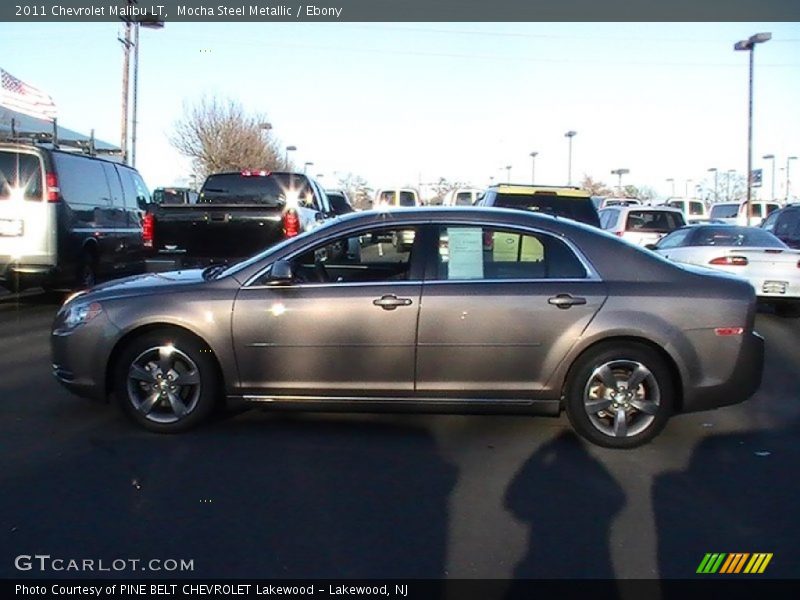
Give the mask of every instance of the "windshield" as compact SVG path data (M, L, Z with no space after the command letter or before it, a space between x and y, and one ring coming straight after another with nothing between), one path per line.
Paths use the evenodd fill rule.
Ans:
M722 226L720 227L703 227L696 232L692 239L691 246L710 246L743 247L786 248L787 246L770 232L760 229L748 227L738 227Z
M305 176L297 174L279 173L272 173L267 175L231 173L209 175L201 190L199 202L209 204L261 204L273 207L284 206L287 202L296 201L303 205L312 205L314 196Z
M544 193L538 194L515 194L497 193L494 203L495 207L521 209L571 219L600 227L599 217L590 198L575 197Z
M717 204L712 206L710 213L710 218L736 218L738 214L739 206L738 204Z

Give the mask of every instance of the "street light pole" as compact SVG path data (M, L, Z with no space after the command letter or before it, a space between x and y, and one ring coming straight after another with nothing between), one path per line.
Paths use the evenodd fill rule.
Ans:
M708 172L713 172L714 174L714 203L718 202L718 169L716 168L710 168L709 167Z
M786 172L786 189L785 202L788 202L790 197L790 183L791 185L790 176L790 161L798 159L796 155L787 157Z
M510 175L512 166L510 165L509 165L504 168L507 170L507 183L510 183Z
M692 181L692 179L688 179L686 180L685 181L685 191L684 198L689 198L688 193L689 185Z
M538 152L532 152L531 151L530 156L532 159L531 183L533 186L535 183L535 161L536 157L538 154Z
M289 152L295 151L297 150L296 146L290 145L285 147L285 153L285 166L284 164L286 170L289 170Z
M303 172L305 174L307 173L307 169L309 166L313 166L315 164L312 162L305 162Z
M771 39L771 33L758 33L745 40L737 42L734 46L734 50L739 51L749 51L748 100L748 144L747 171L746 175L747 179L747 189L745 211L746 209L746 225L750 226L751 214L752 182L752 137L753 103L753 78L754 56L754 48L757 43L763 43Z
M124 38L117 38L123 44L123 66L122 89L121 126L121 133L120 146L123 163L128 164L127 144L128 130L128 104L129 84L130 62L130 49L132 45L131 36L131 21L124 21Z
M568 185L572 184L571 176L572 172L572 139L578 132L571 130L566 132L564 136L568 138Z
M622 176L629 173L629 169L620 168L612 171L611 170L611 174L618 176L618 193L621 198L622 195Z

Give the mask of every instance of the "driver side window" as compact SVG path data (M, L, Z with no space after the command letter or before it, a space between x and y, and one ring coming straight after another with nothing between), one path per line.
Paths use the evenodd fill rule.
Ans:
M412 251L418 236L415 228L377 228L357 236L340 238L301 254L291 261L295 282L306 284L402 281L409 279Z

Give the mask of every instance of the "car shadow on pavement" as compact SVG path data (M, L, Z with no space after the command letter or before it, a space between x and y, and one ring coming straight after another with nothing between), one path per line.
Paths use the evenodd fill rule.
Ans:
M530 457L511 484L506 494L506 506L516 518L530 525L529 551L514 570L514 579L570 578L614 579L610 548L610 530L614 518L625 506L626 498L622 488L604 466L589 454L580 440L570 431L565 431L541 447ZM516 597L518 591L512 583L508 597ZM614 582L609 582L609 593L616 589ZM530 593L530 587L522 587Z
M697 576L696 572L706 553L774 553L762 577L779 578L797 578L800 559L800 516L797 505L798 490L797 475L800 470L800 420L784 428L721 435L707 438L697 445L685 471L663 473L654 480L653 501L658 538L659 573L662 578L684 578ZM717 578L737 576L698 575Z
M456 482L456 469L441 458L434 439L426 429L387 417L373 418L345 415L283 416L255 412L192 432L170 436L118 430L92 431L84 440L35 470L4 480L4 486L15 493L0 495L0 512L8 554L0 571L1 577L92 577L98 573L21 573L13 569L13 556L38 553L69 559L159 559L194 560L193 572L112 573L118 577L331 578L442 578L445 572L448 498Z

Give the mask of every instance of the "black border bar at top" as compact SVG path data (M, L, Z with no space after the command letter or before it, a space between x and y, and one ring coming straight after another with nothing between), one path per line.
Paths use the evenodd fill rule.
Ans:
M8 0L0 3L0 22L70 22L117 21L133 12L145 11L146 18L159 18L166 22L472 22L735 22L800 21L800 1L796 0Z

